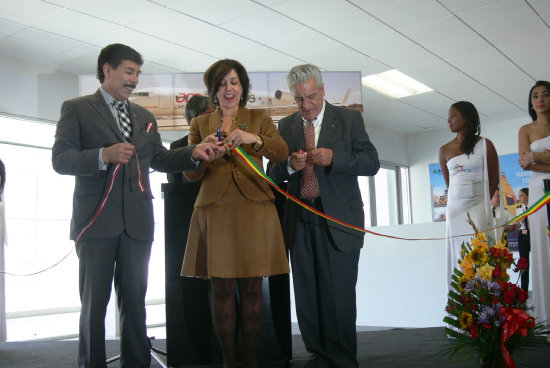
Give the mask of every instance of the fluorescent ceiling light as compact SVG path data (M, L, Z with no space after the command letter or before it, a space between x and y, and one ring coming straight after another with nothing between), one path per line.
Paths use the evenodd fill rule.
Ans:
M434 90L408 76L394 69L386 72L374 75L370 75L362 78L362 83L366 86L388 96L395 98L400 98L433 91Z

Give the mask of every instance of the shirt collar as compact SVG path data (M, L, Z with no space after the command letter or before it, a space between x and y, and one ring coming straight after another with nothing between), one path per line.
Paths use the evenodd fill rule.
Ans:
M108 105L112 107L113 106L113 102L118 100L114 98L100 86L99 89L102 96L107 104ZM123 101L126 106L127 104L127 100Z

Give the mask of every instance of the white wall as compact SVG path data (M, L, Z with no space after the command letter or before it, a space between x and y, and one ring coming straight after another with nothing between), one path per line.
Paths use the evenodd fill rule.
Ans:
M366 129L370 139L378 151L379 160L389 163L391 163L408 166L409 162L407 148L407 137L405 134L393 132L375 125L367 124ZM367 110L366 114L368 114Z
M367 326L404 327L425 327L442 326L446 301L446 263L445 240L430 240L416 241L398 240L366 234L364 247L361 252L357 288L357 324ZM387 235L395 235L406 238L425 238L440 237L445 234L445 223L427 223L423 224L377 227L370 230Z
M78 96L78 75L60 72L47 67L19 60L11 59L0 55L0 78L4 87L0 91L0 112L16 115L47 120L54 122L58 121L61 104L64 100Z

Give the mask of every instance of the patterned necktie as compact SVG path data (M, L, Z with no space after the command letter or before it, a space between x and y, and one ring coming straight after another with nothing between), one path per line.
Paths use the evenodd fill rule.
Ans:
M305 141L305 146L308 156L303 172L301 192L301 198L315 198L319 197L319 193L317 179L315 170L315 166L312 160L309 156L309 152L315 149L315 128L312 122L308 122L304 133Z
M119 126L124 138L125 142L131 142L131 137L132 129L131 122L128 115L125 103L121 101L113 101L113 105L116 109L118 113Z

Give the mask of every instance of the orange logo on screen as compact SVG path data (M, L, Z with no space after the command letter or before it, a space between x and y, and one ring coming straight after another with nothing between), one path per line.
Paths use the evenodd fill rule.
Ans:
M187 103L190 98L195 95L201 96L201 94L199 93L184 93L182 92L177 95L176 96L176 102L179 103Z

